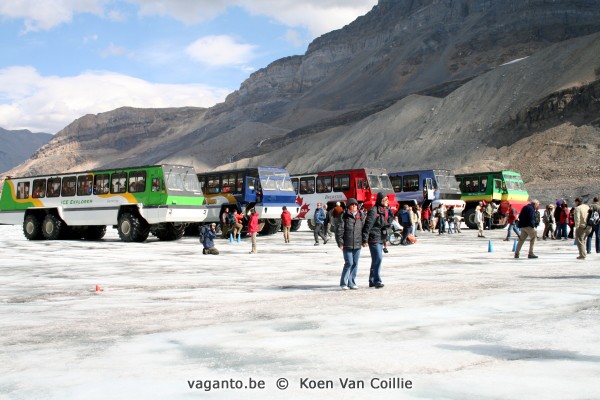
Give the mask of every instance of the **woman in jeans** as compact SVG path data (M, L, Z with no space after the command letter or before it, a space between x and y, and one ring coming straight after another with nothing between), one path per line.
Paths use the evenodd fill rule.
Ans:
M342 290L353 289L358 289L355 280L358 269L358 265L362 244L362 232L364 224L364 216L362 212L358 210L358 202L353 198L349 198L347 205L347 209L339 216L334 225L336 228L335 236L338 246L343 252L344 262L345 260L340 282L340 286Z
M388 206L390 200L381 192L377 194L377 199L374 207L369 210L365 222L362 233L362 247L368 246L371 254L371 266L369 280L369 287L381 288L384 287L381 277L381 267L383 255L383 243L387 238L387 234L391 229L391 222L393 218L393 214L391 210Z

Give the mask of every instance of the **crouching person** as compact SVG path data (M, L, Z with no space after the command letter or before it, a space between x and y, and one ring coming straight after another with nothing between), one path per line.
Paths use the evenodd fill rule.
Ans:
M214 240L216 237L216 224L212 223L211 225L205 225L201 227L200 232L200 239L202 243L203 247L203 254L207 254L218 255L219 252L214 245Z

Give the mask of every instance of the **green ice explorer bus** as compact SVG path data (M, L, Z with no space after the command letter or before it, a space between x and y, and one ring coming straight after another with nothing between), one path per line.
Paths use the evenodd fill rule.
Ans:
M203 221L207 215L207 208L203 205L204 199L195 171L192 167L173 165L155 165L118 169L111 169L17 178L6 177L0 199L0 223L17 225L22 224L25 237L30 240L47 239L78 239L99 240L105 235L107 225L115 226L123 242L144 242L150 233L162 240L175 240L181 238L187 223Z

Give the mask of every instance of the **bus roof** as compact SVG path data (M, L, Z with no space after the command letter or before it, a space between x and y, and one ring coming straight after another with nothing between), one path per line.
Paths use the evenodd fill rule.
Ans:
M478 175L492 175L490 174L503 175L507 174L510 175L517 175L521 176L520 172L509 170L504 170L500 171L490 171L472 172L457 174L455 175L457 176Z
M391 176L411 174L426 172L434 172L432 173L441 172L445 172L454 174L455 173L451 170L447 169L438 169L435 168L431 169L412 170L408 171L390 172L388 174Z
M97 169L81 171L77 171L61 173L41 174L37 175L16 177L8 176L5 178L8 180L25 179L47 177L54 177L75 175L82 174L92 173L96 174L104 172L124 171L125 170L139 169L159 167L167 167L190 168L194 169L192 166L188 166L172 164L157 164L155 165L136 166L128 167L121 167L113 168Z
M257 167L250 167L234 169L220 170L216 170L205 172L198 172L198 175L210 175L219 174L234 173L250 171L268 170L275 171L288 172L285 168L280 167L268 166L261 166Z
M352 169L334 170L328 171L310 172L304 173L290 174L295 177L300 176L317 175L322 174L343 173L347 173L359 171L365 171L366 174L373 174L373 173L377 174L379 173L388 174L387 170L383 168L356 168Z

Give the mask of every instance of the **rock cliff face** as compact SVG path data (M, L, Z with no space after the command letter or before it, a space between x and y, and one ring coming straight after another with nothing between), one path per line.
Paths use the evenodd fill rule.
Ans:
M589 152L597 154L598 123L592 113L597 110L598 48L600 25L600 0L451 0L380 0L377 7L347 26L316 39L304 55L283 58L252 74L226 101L207 110L190 108L158 110L121 109L95 116L84 116L63 130L14 173L153 163L164 161L192 163L199 170L264 163L286 166L294 172L361 165L383 166L389 169L437 167L458 168L521 168L533 188L555 187L562 175L561 168L546 182L546 166L534 164L541 158L529 156L539 151L551 165L566 159L559 153L546 152L560 133L566 136L558 142L576 142L579 135L589 139ZM568 178L584 172L582 163L575 164ZM517 149L532 147L523 157L517 157ZM61 155L70 154L73 161L65 163Z
M7 171L28 159L38 148L47 143L52 139L52 135L47 133L33 133L28 130L7 130L0 128L0 173Z

